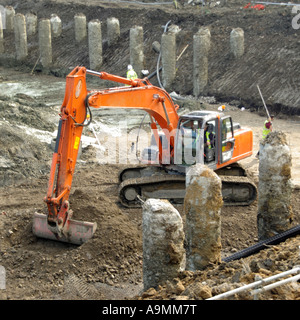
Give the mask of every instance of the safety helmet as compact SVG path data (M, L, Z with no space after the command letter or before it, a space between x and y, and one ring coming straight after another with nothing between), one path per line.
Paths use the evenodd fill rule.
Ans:
M132 70L133 69L132 65L129 64L128 66L128 70Z

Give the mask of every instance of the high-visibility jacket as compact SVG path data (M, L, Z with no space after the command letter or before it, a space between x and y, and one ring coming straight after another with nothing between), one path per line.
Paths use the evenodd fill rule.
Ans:
M137 74L136 73L133 69L129 70L127 72L127 79L131 79L134 80L138 78Z
M205 133L206 138L206 142L209 142L210 143L208 147L210 150L212 147L212 143L210 135L211 135L211 133L213 138L215 134L216 133L207 131Z
M266 125L269 121L270 120L266 120L264 123L263 131L262 134L262 138L265 139L270 132L271 131L269 127L269 130L266 126Z

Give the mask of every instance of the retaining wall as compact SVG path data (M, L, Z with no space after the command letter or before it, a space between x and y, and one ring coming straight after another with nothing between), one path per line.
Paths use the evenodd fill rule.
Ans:
M237 9L227 10L219 12L218 10L193 12L178 11L170 13L161 8L140 9L136 8L107 6L99 3L91 5L55 2L49 4L43 1L34 2L34 11L38 20L42 18L50 19L54 13L62 19L62 34L58 37L52 37L52 65L49 72L64 77L73 68L78 65L89 66L89 54L87 36L80 42L75 42L74 16L82 12L86 15L86 26L92 19L100 19L102 32L103 60L102 71L125 76L130 57L130 29L137 25L143 27L143 46L144 68L152 72L156 69L159 46L153 47L152 43L160 44L164 25L170 20L173 24L178 25L181 31L176 34L176 63L175 76L170 90L183 95L196 95L194 87L193 38L201 26L208 27L211 33L211 44L207 62L207 84L199 95L214 96L219 103L229 102L238 106L259 108L264 112L264 107L257 90L257 83L261 88L269 111L273 113L282 112L296 115L300 114L300 98L297 85L300 81L299 42L300 31L292 28L292 21L295 17L290 8L269 7L263 11ZM0 54L0 64L13 67L17 65L13 33L8 29L11 19L7 19L7 25L2 38L0 33ZM21 63L32 68L39 57L37 34L33 35L27 26L28 57ZM15 6L17 12L28 16L33 7L31 1L4 0L3 5L10 4ZM116 42L110 43L108 33L108 19L114 17L119 20L120 35ZM39 62L36 67L36 71L46 71ZM156 78L150 80L155 85L159 85ZM236 32L239 27L243 28L243 40L242 33ZM35 26L33 16L32 29L37 28L37 21ZM26 17L26 25L30 24Z
M14 41L15 53L9 56L17 61L22 60L22 64L34 65L39 70L61 70L55 72L66 74L70 71L68 56L73 57L78 52L78 59L73 59L73 67L80 64L99 72L103 65L103 57L104 51L113 50L126 41L128 45L129 54L119 75L125 76L127 64L132 64L139 77L143 77L142 70L147 69L144 53L144 31L142 26L133 25L130 29L129 39L122 38L119 19L113 17L107 18L105 22L98 19L88 20L84 13L76 13L73 17L72 40L69 34L65 33L62 19L55 13L51 14L49 18L40 18L31 12L26 14L16 13L12 7L6 7L6 26L0 30L0 62L8 58L4 48L10 45L9 41ZM175 81L177 70L176 65L184 51L178 56L177 37L181 29L175 25L170 25L168 31L162 32L160 44L156 45L157 41L152 43L154 57L160 52L160 58L162 83L167 91L176 91ZM196 33L195 39L204 32L204 37L208 36L207 40L194 41L193 45L194 69L193 92L196 97L204 94L207 88L209 74L208 67L210 39L210 32L208 28L202 28ZM232 42L235 51L234 56L240 58L243 51L243 43L235 45L235 39L227 39ZM103 27L104 23L106 28L105 35L106 41L103 41ZM207 48L202 50L203 43L207 43ZM122 51L119 56L114 58L122 59ZM36 50L30 53L27 47L32 51L33 46ZM69 43L75 43L71 49Z

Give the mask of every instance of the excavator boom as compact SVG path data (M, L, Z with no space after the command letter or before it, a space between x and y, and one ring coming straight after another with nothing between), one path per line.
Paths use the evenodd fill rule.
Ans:
M115 108L131 108L140 109L148 112L152 121L151 128L156 130L158 125L172 132L176 127L178 120L177 108L170 97L165 91L150 84L147 79L140 79L132 80L102 72L95 72L82 67L77 67L67 76L66 83L65 96L61 107L59 124L55 148L53 155L47 194L44 200L48 208L48 215L34 214L33 232L37 236L80 244L88 240L93 234L97 227L95 223L81 223L72 219L72 212L69 207L69 198L81 137L84 126L91 107L96 108L106 107ZM96 91L88 91L86 85L86 74L97 76L102 79L124 84L124 86ZM161 144L158 134L155 140L162 150ZM171 139L172 149L174 144L174 139Z

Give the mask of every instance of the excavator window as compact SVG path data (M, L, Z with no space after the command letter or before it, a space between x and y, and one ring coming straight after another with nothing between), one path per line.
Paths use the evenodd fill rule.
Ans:
M201 154L200 150L201 142L203 139L201 132L204 129L201 129L202 124L202 120L194 119L181 119L178 129L177 135L176 154L176 158L175 160L177 164L191 165L197 162L201 162L200 156Z
M205 163L209 163L215 160L216 149L215 151L216 143L216 135L215 124L215 120L211 120L206 123L204 127L204 157Z
M223 163L230 160L231 159L234 147L234 141L235 143L234 134L232 120L230 116L221 119L222 126L221 127L221 143L222 147L221 154L221 162Z

